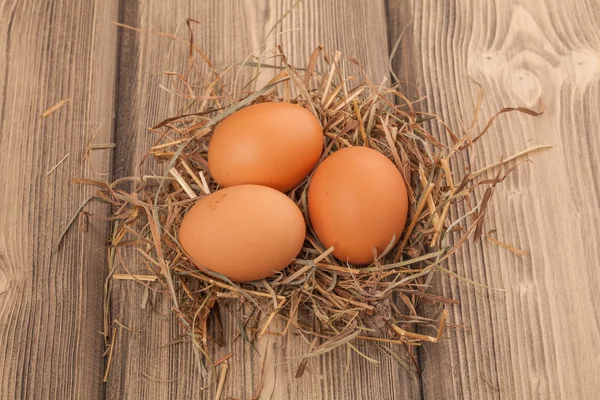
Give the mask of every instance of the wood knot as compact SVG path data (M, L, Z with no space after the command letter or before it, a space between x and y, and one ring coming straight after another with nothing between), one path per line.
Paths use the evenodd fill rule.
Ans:
M520 68L515 70L507 70L504 77L505 82L504 83L507 88L519 98L519 104L532 107L539 102L539 99L542 94L542 90L540 82L535 73L529 70Z
M474 47L470 49L467 60L469 76L483 87L487 86L504 88L509 96L513 95L526 106L530 106L539 101L543 94L547 97L557 98L556 94L566 86L583 88L600 78L600 55L597 50L578 45L577 43L557 40L557 33L551 30L550 26L540 24L540 20L525 7L517 6L512 9L509 23L506 28L498 29L496 39L493 43L480 48Z

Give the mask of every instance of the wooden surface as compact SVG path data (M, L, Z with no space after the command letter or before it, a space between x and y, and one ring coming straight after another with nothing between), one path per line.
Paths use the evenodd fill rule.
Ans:
M440 115L454 127L460 127L460 119L471 121L479 87L485 92L480 123L504 106L523 106L538 109L542 99L548 110L538 118L514 114L499 117L493 128L476 148L475 167L481 167L534 145L549 144L555 148L531 156L535 163L522 166L499 187L487 215L486 231L494 229L496 238L530 252L530 257L519 256L488 243L470 243L449 263L454 272L490 286L504 288L504 293L483 290L446 278L441 279L441 292L459 299L462 304L450 308L452 322L467 325L471 329L450 331L451 338L438 346L426 346L421 354L423 393L425 399L598 399L600 360L600 211L600 136L596 130L600 120L600 35L591 27L600 20L600 3L532 1L460 1L451 6L441 6L441 2L415 1L409 6L389 8L397 24L390 24L398 33L401 20L410 14L412 23L406 32L406 39L412 42L411 60L395 59L395 69L407 73L407 77L427 99L424 107ZM444 137L442 130L434 129L440 137Z
M238 339L232 346L215 350L214 358L234 352L223 398L251 398L263 379L262 398L283 399L595 399L600 391L600 269L600 179L600 136L596 131L600 123L600 36L595 29L600 19L600 3L580 1L456 1L303 1L279 24L270 38L265 35L293 4L291 0L162 1L38 1L0 1L0 161L1 175L0 239L0 398L149 399L213 398L213 389L203 390L189 345L175 343L181 332L158 295L142 310L143 287L128 281L115 283L111 314L130 329L119 328L108 383L103 386L102 287L106 269L106 222L96 220L85 235L75 227L69 231L59 252L53 253L58 236L92 190L67 183L75 175L106 180L133 174L153 138L146 128L177 111L181 102L166 90L177 84L162 72L183 70L187 54L185 45L160 36L115 28L113 21L187 37L186 18L193 17L195 40L219 68L281 42L295 65L302 65L314 45L323 44L362 61L375 81L387 76L388 58L396 39L403 38L391 65L412 97L427 95L422 107L440 115L454 127L471 119L480 86L485 96L480 115L480 123L504 106L538 107L542 98L547 112L538 118L514 114L502 115L476 149L474 160L476 169L536 144L552 144L554 148L531 156L535 163L524 165L500 186L488 212L485 230L498 239L531 253L521 257L487 242L468 244L449 264L450 269L466 277L507 291L493 292L441 277L433 289L462 301L450 309L452 322L468 329L451 329L442 344L426 346L419 352L423 376L414 378L391 360L365 346L364 350L382 363L377 369L353 357L347 372L345 351L309 361L311 372L295 380L295 364L285 357L304 353L308 347L297 337L260 342L255 351ZM95 144L114 140L117 149L92 151L92 168L112 175L100 176L81 158L93 135ZM68 96L71 101L43 120L38 114ZM226 333L231 339L238 332L225 309ZM92 204L85 209L97 216L106 215L108 209ZM46 177L46 173L69 153L69 157ZM433 125L431 129L444 141L443 132ZM131 270L142 268L132 257ZM158 171L160 166L148 165L147 171Z
M104 346L102 336L102 287L106 271L105 243L108 232L104 223L91 225L88 234L79 233L77 226L68 233L59 252L53 252L60 234L81 204L95 190L68 183L70 178L83 176L92 179L106 179L93 172L87 163L82 162L85 147L94 135L96 144L110 142L112 137L116 68L117 35L109 23L117 17L117 1L100 0L83 2L0 1L0 215L0 385L0 399L95 399L103 396L102 374ZM90 159L97 172L110 173L111 150L95 150ZM39 117L43 111L65 98L71 98L70 102L46 118ZM95 215L107 216L109 209L95 204L86 209ZM47 174L67 153L68 158L51 173Z

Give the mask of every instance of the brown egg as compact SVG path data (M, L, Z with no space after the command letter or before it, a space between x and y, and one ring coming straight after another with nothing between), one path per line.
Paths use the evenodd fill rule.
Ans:
M372 248L375 247L379 256L389 244L394 236L396 241L400 238L407 219L408 203L407 191L404 180L395 165L378 151L364 147L350 147L337 151L323 161L316 169L311 179L308 195L309 216L316 235L325 247L335 246L334 255L342 261L359 265L368 264L374 261Z
M226 276L233 281L242 282L263 279L288 266L301 250L305 237L305 223L302 213L293 201L281 192L264 186L250 185L241 185L220 190L201 199L186 213L179 230L179 242L192 261L197 265Z
M323 133L319 120L308 110L298 105L282 102L268 102L251 105L238 111L226 118L218 125L210 142L208 153L208 164L213 177L223 188L243 184L257 184L271 187L284 192L298 185L311 171L318 161L323 149Z

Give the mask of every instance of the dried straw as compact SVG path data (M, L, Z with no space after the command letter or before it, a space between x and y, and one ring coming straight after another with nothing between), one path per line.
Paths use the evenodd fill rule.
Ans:
M431 275L439 271L469 282L443 265L470 237L480 236L484 216L495 186L512 170L502 161L488 168L495 176L477 181L488 169L471 172L468 153L481 134L473 132L476 124L459 136L447 128L450 145L444 145L429 133L427 126L439 120L433 115L418 111L396 88L376 85L361 71L360 76L346 76L342 65L355 60L345 60L338 51L331 57L320 47L313 52L304 71L290 66L280 48L270 58L280 65L278 74L264 87L252 93L228 93L222 73L217 72L190 42L190 58L199 57L210 69L209 82L201 89L185 82L187 74L177 74L177 79L185 81L183 93L189 101L180 114L161 122L151 129L162 137L149 151L149 157L165 165L163 176L144 176L122 179L111 184L78 180L99 187L97 198L112 204L114 227L110 240L110 279L132 280L170 297L173 311L194 345L195 350L216 379L214 365L208 358L210 345L223 342L223 334L211 334L211 325L220 325L219 305L234 300L245 304L253 311L245 323L239 316L242 337L250 342L264 335L284 335L299 331L312 344L296 376L302 375L309 357L320 356L342 345L374 363L355 346L358 341L397 346L406 349L406 357L393 356L403 365L416 364L414 350L424 342L438 342L442 336L447 316L445 309L437 322L419 315L419 304L424 300L444 305L458 302L429 292ZM218 274L200 270L190 263L177 241L177 229L184 215L196 200L218 189L207 167L207 149L213 130L219 121L243 107L258 102L288 100L315 112L325 131L325 150L322 158L346 146L368 146L387 156L399 169L410 188L410 207L407 228L396 246L370 266L358 267L339 262L318 241L307 218L307 239L298 259L280 273L262 281L237 284ZM123 260L123 252L132 248L141 255L147 271L131 274ZM306 215L309 177L287 194ZM467 209L464 213L450 212L458 202ZM115 343L113 338L106 338L111 357ZM276 331L274 319L280 319L286 328ZM454 171L449 166L466 164L466 170ZM222 364L220 378L221 386L228 366ZM111 325L106 317L104 334L109 335ZM521 108L513 110L531 114L535 112ZM518 153L521 157L540 147ZM251 329L247 324L251 317L255 322Z

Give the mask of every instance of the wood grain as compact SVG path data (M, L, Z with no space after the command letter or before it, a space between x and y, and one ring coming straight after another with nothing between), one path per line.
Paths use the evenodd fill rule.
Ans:
M449 339L438 345L426 346L421 354L423 393L425 399L597 399L600 385L597 372L600 367L600 269L599 196L600 142L597 127L600 122L600 36L594 28L600 17L600 3L578 0L569 2L539 1L389 2L391 37L396 37L407 25L406 46L415 51L398 55L394 61L394 68L427 97L423 107L440 115L454 127L460 127L460 119L470 122L477 99L478 86L482 88L485 96L479 120L480 124L502 107L518 105L539 109L541 99L547 105L544 115L536 118L515 114L500 116L490 132L476 147L475 169L536 144L550 144L555 148L531 156L533 164L522 166L500 186L489 210L485 229L502 241L531 252L529 257L522 257L488 243L470 243L449 263L452 270L466 277L490 286L505 288L505 293L483 290L443 277L439 280L441 292L461 300L461 305L450 308L452 323L468 325L469 330L451 330ZM444 139L443 131L434 125L431 129Z
M264 41L270 30L293 5L293 1L237 1L176 2L167 5L160 2L140 3L126 0L122 9L121 22L146 29L186 35L185 18L191 17L200 21L194 28L196 44L221 68L234 61L243 61L246 56L282 44L290 56L290 63L300 66L305 63L311 51L319 44L338 49L364 63L375 81L388 75L388 55L384 3L379 1L369 3L358 1L304 1L278 24L269 40ZM413 379L390 357L384 357L369 346L361 349L382 363L378 369L353 356L346 371L347 355L342 351L308 362L309 371L300 379L294 379L298 361L288 362L286 357L306 353L309 347L297 336L284 339L267 338L258 343L255 350L238 338L231 344L214 352L214 360L233 351L223 398L251 398L263 380L262 398L285 399L350 399L371 398L394 399L419 397L418 379ZM169 305L158 296L154 307L167 318L163 320L153 311L140 309L140 302L144 288L129 281L116 283L113 298L113 315L136 331L120 330L107 389L107 398L213 398L213 389L202 391L202 386L210 383L200 379L189 344L168 345L182 333L168 311ZM132 174L153 140L146 128L162 118L173 115L180 105L177 99L159 87L173 87L173 80L163 75L164 70L181 71L186 66L187 48L157 35L139 34L124 29L121 34L117 135L116 178ZM226 323L225 331L229 341L239 333L234 317L239 311L231 307L221 310ZM157 171L161 166L149 165L148 169ZM132 269L142 267L131 260ZM249 75L252 71L241 71L242 77ZM264 375L260 370L266 356Z
M220 68L279 43L287 49L292 63L301 66L318 43L362 61L375 81L387 76L387 56L398 37L403 37L393 68L411 97L427 96L422 108L438 113L455 128L471 118L480 86L485 95L479 123L504 106L521 105L537 109L543 99L547 113L537 118L514 114L501 116L474 153L475 169L536 144L552 144L554 149L531 156L535 163L522 167L499 187L487 217L486 233L531 253L525 258L489 243L470 243L448 264L453 271L490 286L505 288L505 292L486 291L440 276L435 285L442 294L462 300L460 306L450 307L452 322L469 328L450 330L443 344L427 346L421 351L422 380L413 379L394 362L367 346L361 349L382 363L378 370L355 357L347 364L344 350L309 362L310 371L300 379L293 378L297 364L286 358L306 352L308 347L299 337L263 340L253 349L238 338L231 346L215 350L214 359L233 351L223 398L250 398L263 380L263 399L389 399L406 398L449 399L596 398L600 388L600 291L600 231L600 140L596 130L600 120L600 37L595 28L600 17L598 1L497 0L490 2L302 1L265 41L267 34L293 4L293 0L140 2L132 0L43 2L30 0L0 2L0 166L1 170L0 231L0 398L177 398L213 398L214 390L203 388L189 345L174 343L182 332L169 314L169 304L151 292L147 309L140 309L143 287L128 280L114 284L112 315L131 329L119 328L106 394L102 382L102 286L105 273L105 222L90 224L88 234L71 228L59 252L52 252L60 234L92 189L67 183L73 176L110 180L111 150L95 150L88 161L81 161L87 144L111 142L116 107L117 150L114 159L115 178L134 174L153 138L145 128L179 110L181 100L167 91L178 87L163 71L183 71L187 54L185 45L154 34L119 30L109 23L116 20L136 26L186 36L185 18L194 17L196 42ZM233 316L239 311L232 306L222 309L229 340L238 335ZM86 210L97 216L107 215L108 209L91 203ZM69 97L69 101L43 119L38 115ZM130 260L131 270L141 269L140 261ZM158 172L161 166L149 164L145 171ZM430 128L445 141L438 125Z
M114 94L116 71L116 35L109 24L117 15L117 1L0 1L0 171L0 301L0 399L102 399L103 339L99 332L102 328L102 289L106 268L106 223L101 222L91 225L87 233L80 232L76 225L67 233L60 251L54 252L60 234L81 204L95 190L68 183L71 178L107 179L94 173L87 163L82 162L84 151L93 134L97 143L112 141ZM89 159L96 170L109 174L110 150L96 150ZM92 204L85 209L96 216L108 216L108 208ZM45 118L39 117L42 112L66 98L72 99Z

